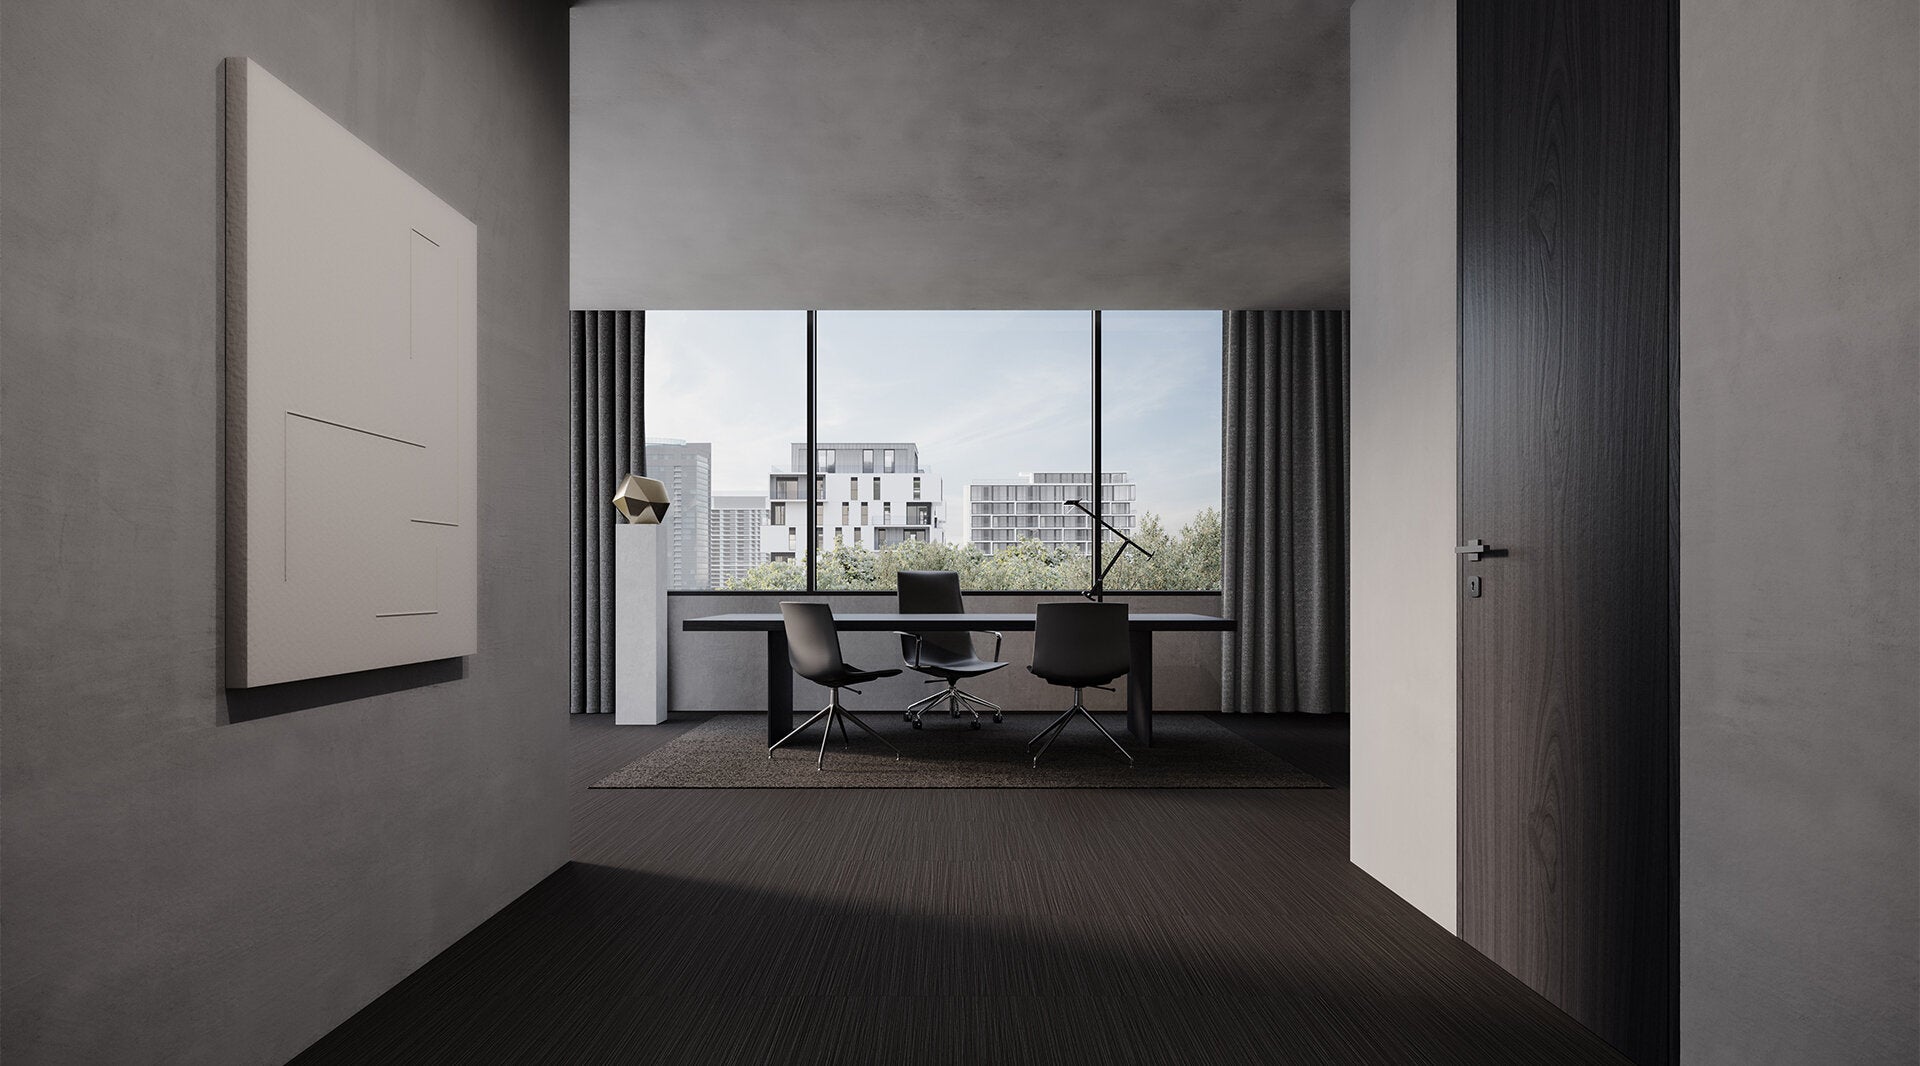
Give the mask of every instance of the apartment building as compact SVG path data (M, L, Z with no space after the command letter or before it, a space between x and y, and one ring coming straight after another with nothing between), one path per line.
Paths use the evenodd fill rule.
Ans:
M1066 501L1079 499L1091 506L1091 472L1035 472L1012 479L968 483L969 541L989 555L1030 538L1048 546L1065 546L1090 557L1092 550L1092 518ZM1136 487L1127 472L1102 472L1101 515L1117 529L1131 534L1137 526Z
M822 551L844 545L880 549L911 540L945 542L943 480L920 466L918 445L910 442L833 442L816 446L816 542ZM788 470L770 473L767 516L762 541L770 559L804 558L807 452L804 442L792 444Z

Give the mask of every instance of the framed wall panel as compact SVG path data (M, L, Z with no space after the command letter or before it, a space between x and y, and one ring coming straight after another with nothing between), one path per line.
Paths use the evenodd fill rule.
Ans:
M227 442L226 507L227 685L247 687L472 654L477 644L476 431L476 225L249 59L235 58L226 63Z

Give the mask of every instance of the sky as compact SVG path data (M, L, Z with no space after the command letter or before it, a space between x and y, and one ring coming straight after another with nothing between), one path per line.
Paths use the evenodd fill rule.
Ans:
M918 444L922 469L942 478L948 541L966 539L966 487L969 481L1011 479L1034 471L1091 469L1090 314L1085 311L821 311L818 316L820 442L903 441ZM712 443L714 492L766 493L766 475L789 464L791 443L806 440L805 312L650 312L646 318L646 434ZM1154 511L1175 530L1202 508L1220 506L1220 311L1104 312L1102 365L1104 468L1133 476L1140 511Z

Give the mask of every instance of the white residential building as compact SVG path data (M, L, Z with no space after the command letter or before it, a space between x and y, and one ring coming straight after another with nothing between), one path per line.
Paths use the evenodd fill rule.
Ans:
M712 496L709 541L710 587L720 588L730 580L743 577L756 566L768 560L761 543L767 515L767 496L755 494L716 494Z
M1091 506L1091 472L1035 472L1014 479L973 482L968 484L969 541L989 555L1029 538L1050 546L1068 546L1089 557L1092 551L1092 518L1065 501L1078 498ZM1126 472L1102 472L1102 516L1116 528L1131 535L1136 528L1135 487Z
M942 478L920 468L917 445L907 442L833 442L818 445L815 524L819 547L824 551L839 545L883 548L909 540L945 542ZM806 557L806 444L795 443L788 470L770 473L767 512L761 542L769 559L797 559Z

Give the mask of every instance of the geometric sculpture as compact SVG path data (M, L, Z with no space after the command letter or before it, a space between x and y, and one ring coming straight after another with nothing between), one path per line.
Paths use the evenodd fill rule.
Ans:
M225 64L225 503L226 684L242 689L477 653L477 229L472 221L251 60L236 57Z
M626 518L629 524L659 524L669 507L669 501L665 485L660 480L630 474L623 480L611 501L616 509Z

